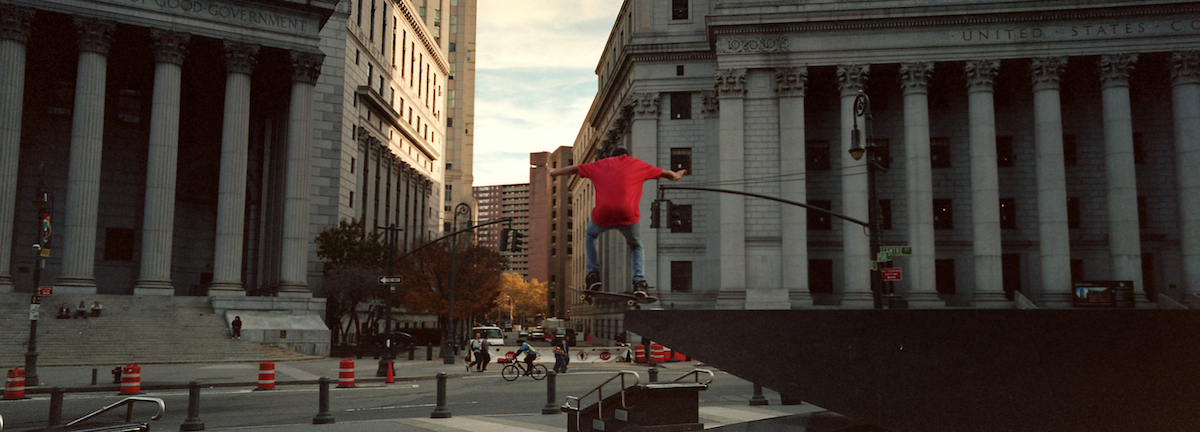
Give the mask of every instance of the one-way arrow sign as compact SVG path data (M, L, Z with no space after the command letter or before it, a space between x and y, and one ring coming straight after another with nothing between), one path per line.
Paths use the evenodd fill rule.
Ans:
M378 279L380 284L396 284L402 282L402 277L398 276L382 276Z

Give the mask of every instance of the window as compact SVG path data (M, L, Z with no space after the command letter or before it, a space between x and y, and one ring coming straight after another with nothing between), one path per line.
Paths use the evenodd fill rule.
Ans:
M880 223L881 229L886 230L892 229L892 211L891 200L879 200L880 216L881 221Z
M890 169L890 150L889 141L886 139L881 139L875 138L873 142L875 146L874 154L876 158L876 163L885 169Z
M956 288L954 260L948 259L942 259L940 260L935 260L935 281L936 289L939 294L956 294Z
M349 196L349 200L348 207L351 208L355 208L353 207L354 199L354 191L350 191Z
M830 153L830 145L828 140L812 140L805 143L806 147L805 151L806 157L806 170L812 171L815 170L828 170L831 168Z
M692 292L692 261L671 261L671 292Z
M692 205L671 205L669 208L669 224L672 233L692 233Z
M811 259L809 262L809 289L811 294L832 294L834 289L833 278L833 261L826 259Z
M950 140L947 138L931 138L930 142L931 168L947 168L951 167L951 155Z
M1070 259L1070 269L1071 279L1072 283L1082 282L1084 280L1083 265L1083 260L1079 259Z
M1017 229L1016 217L1015 199L1011 198L1000 198L1000 228L1005 229Z
M674 171L685 170L691 171L691 148L671 148L670 153L670 170Z
M1074 166L1078 165L1077 144L1075 135L1063 135L1062 140L1063 158L1065 166Z
M953 217L952 200L948 199L933 199L934 210L933 214L934 218L934 229L947 230L953 229Z
M456 43L454 42L450 42L448 47L448 51L451 52L456 52Z
M1014 166L1015 155L1013 147L1012 136L996 136L997 166L1002 167L1009 167Z
M681 76L685 75L685 69L684 65L677 65L676 68L676 74L677 76Z
M832 217L828 214L823 212L811 210L807 210L807 225L809 230L832 230ZM809 200L808 204L812 206L828 210L831 210L831 200Z
M1077 229L1081 227L1081 216L1080 211L1079 198L1075 197L1067 197L1067 216L1068 228Z
M447 117L447 127L453 127L453 117Z
M671 119L691 119L691 94L687 92L677 92L675 93L669 93L670 97L671 111Z
M1015 296L1014 292L1022 291L1021 278L1020 254L1002 254L1002 259L1003 287L1007 300L1013 300Z
M689 17L689 9L688 0L672 0L672 20L687 20Z
M135 237L135 230L128 228L116 228L108 227L106 231L104 249L104 260L111 261L133 261Z

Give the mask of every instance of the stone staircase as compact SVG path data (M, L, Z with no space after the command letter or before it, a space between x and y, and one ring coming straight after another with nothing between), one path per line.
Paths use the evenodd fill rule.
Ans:
M43 297L37 329L38 366L97 365L263 361L283 361L316 358L251 342L231 340L224 316L214 314L207 297L103 295L56 295ZM24 365L30 326L28 293L2 293L0 297L0 369ZM81 299L90 306L97 299L104 305L103 317L85 319L55 319L59 305L66 302L72 311Z

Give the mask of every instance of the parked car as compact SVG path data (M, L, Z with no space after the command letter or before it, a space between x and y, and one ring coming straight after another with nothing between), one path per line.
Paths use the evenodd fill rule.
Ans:
M527 330L520 330L518 334L520 335L518 336L522 338L526 338L530 337L530 332Z
M475 334L481 334L487 341L490 346L505 346L505 338L500 328L495 326L478 326L471 329L471 333L469 337L473 338Z
M574 329L568 328L564 328L560 327L555 329L553 339L561 339L563 338L567 339L569 346L576 346L577 341L576 338L576 333Z
M536 328L530 332L530 337L534 339L540 340L544 340L545 338L545 334L542 329L538 328Z

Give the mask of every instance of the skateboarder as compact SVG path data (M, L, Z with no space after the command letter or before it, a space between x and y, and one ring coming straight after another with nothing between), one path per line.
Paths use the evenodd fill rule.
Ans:
M623 235L629 247L634 295L644 296L648 287L643 271L644 261L643 250L639 240L637 225L640 219L639 204L641 198L643 182L663 177L673 181L680 179L687 170L673 171L655 167L629 155L625 148L615 148L609 157L589 163L569 166L551 171L550 176L554 177L564 175L576 174L592 180L595 192L595 203L586 231L585 245L587 273L586 282L587 290L598 290L601 285L599 255L596 242L599 235L606 231L615 229Z

